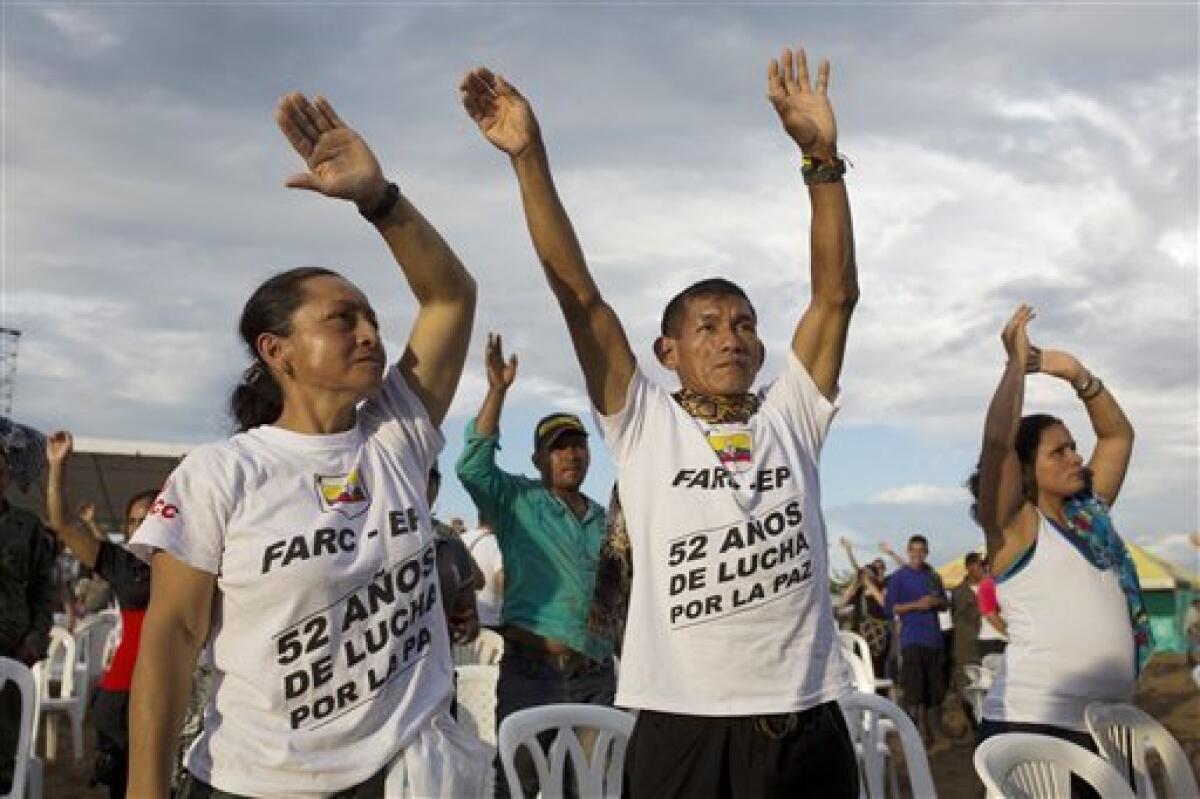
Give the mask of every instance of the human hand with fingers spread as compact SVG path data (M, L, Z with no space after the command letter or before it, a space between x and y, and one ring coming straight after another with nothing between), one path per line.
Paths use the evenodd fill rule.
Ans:
M501 335L494 333L489 333L485 354L485 366L490 391L506 392L515 380L517 373L517 357L514 353L506 362L503 355Z
M837 155L837 132L836 121L827 94L830 72L829 59L823 59L819 65L815 87L811 84L805 50L799 47L794 55L790 49L785 49L778 60L772 58L768 71L768 98L776 110L785 129L806 155L829 160Z
M514 159L519 157L532 145L540 142L541 136L539 126L528 101L510 84L501 76L484 67L480 67L466 74L459 86L460 98L467 113L478 126L487 140Z
M310 171L294 174L285 181L288 187L310 190L335 198L350 200L365 208L375 207L384 196L388 183L375 156L363 138L342 121L327 100L319 95L312 101L299 92L293 92L280 99L275 112L276 123L297 152L305 161Z

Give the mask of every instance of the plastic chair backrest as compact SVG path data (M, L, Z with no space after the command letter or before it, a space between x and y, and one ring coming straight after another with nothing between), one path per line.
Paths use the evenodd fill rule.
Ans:
M871 669L872 673L872 679L874 679L874 666L869 645L865 638L860 634L850 630L839 630L839 638L843 646L848 646L854 654L865 661Z
M37 692L34 678L29 668L16 660L0 657L0 690L4 689L10 681L15 684L20 694L20 716L11 788L0 799L19 798L25 796L25 788L32 750L32 738L37 710Z
M1146 759L1146 748L1151 748L1157 753L1164 767L1167 795L1171 797L1200 796L1200 791L1186 755L1180 745L1162 725L1142 710L1130 704L1094 702L1088 705L1085 711L1085 722L1102 755L1134 788L1138 797L1150 799L1157 796Z
M86 668L90 680L98 677L102 671L104 653L110 633L120 626L121 619L119 613L107 609L86 618L74 631L76 642L76 664Z
M971 686L985 689L991 686L994 676L994 672L979 665L973 664L965 664L963 667L965 675L968 679Z
M974 752L974 766L986 788L988 797L1004 797L1008 799L1058 799L1071 795L1071 774L1076 774L1091 785L1103 799L1133 797L1132 790L1115 769L1098 756L1083 748L1062 739L1028 733L1005 733L988 738Z
M856 690L865 693L873 693L875 689L875 682L869 661L865 661L843 642L842 651L845 659L850 667Z
M886 718L900 739L911 786L911 796L936 798L936 791L928 760L919 731L905 712L898 705L872 692L862 690L843 696L838 700L852 735L856 741L861 743L864 759L882 756L879 744L885 744L885 729L882 723ZM884 796L883 786L868 786L868 796ZM868 775L882 773L867 763L865 770ZM857 735L859 730L863 730L861 739Z
M1004 663L1004 654L993 653L983 656L981 663L982 667L990 672L993 676L997 674L1003 669Z
M569 756L578 785L578 796L616 799L620 796L626 747L635 723L635 716L610 707L580 704L555 704L524 709L507 716L499 728L499 751L508 785L520 785L515 765L516 750L523 745L528 749L535 767L541 796L545 799L562 799L567 776L566 761ZM576 732L576 727L598 731L590 755L585 752ZM540 733L557 731L547 756L537 737Z
M495 748L496 742L496 706L497 700L496 687L500 667L493 665L481 665L475 664L456 667L457 678L456 683L457 719L461 725L471 730L481 741Z
M73 697L77 692L75 682L76 641L73 635L62 627L52 627L50 633L50 641L39 683L39 694L42 699L63 699ZM59 680L59 691L57 696L51 696L50 687L52 676L57 676Z

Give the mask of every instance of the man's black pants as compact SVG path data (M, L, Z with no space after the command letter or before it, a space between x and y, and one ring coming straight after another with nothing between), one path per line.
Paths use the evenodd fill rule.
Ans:
M641 710L627 752L626 771L633 799L721 799L743 797L791 799L802 796L856 799L860 787L857 758L842 712L836 702L828 702L798 713L761 716L719 717L690 716Z

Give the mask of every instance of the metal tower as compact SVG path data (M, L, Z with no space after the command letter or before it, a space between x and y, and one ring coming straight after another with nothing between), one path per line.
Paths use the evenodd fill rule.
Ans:
M21 332L15 329L0 326L0 415L10 416L15 383L18 355L18 345Z

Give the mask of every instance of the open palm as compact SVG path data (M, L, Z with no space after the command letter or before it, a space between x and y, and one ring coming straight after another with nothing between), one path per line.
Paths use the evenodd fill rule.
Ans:
M275 116L279 127L309 168L308 172L295 174L286 181L287 186L315 191L328 196L370 205L378 201L386 186L379 163L363 138L340 119L327 100L319 96L311 102L301 93L292 93L280 99Z
M467 74L460 84L460 97L467 113L476 123L487 140L504 152L513 157L520 155L540 134L537 122L529 103L518 91L501 76L481 67Z
M503 391L508 389L515 380L517 373L517 355L512 355L506 363L503 354L501 335L489 333L485 354L485 365L489 387Z
M780 59L771 61L768 72L768 98L775 108L785 129L805 153L814 153L825 156L836 155L837 128L833 110L827 95L830 67L827 58L819 64L816 87L811 86L805 51L801 47L794 55L790 49L784 49Z

